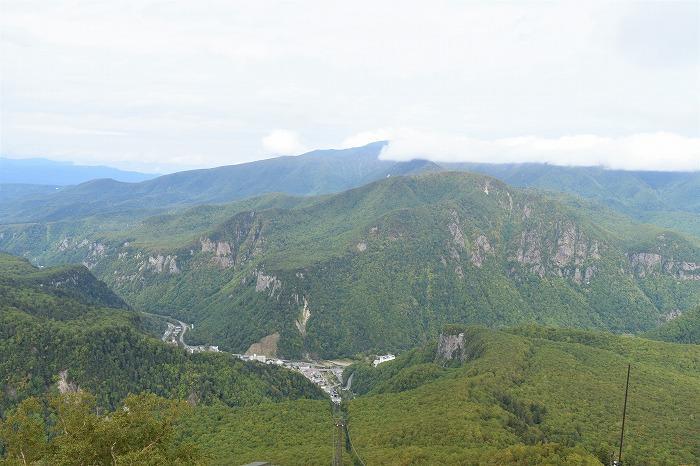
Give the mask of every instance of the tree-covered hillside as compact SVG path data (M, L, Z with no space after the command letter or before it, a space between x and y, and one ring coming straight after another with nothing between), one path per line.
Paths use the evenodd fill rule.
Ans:
M523 464L597 464L592 456L609 465L618 448L627 363L632 363L623 460L630 465L663 464L695 464L700 456L700 438L697 433L700 416L700 346L672 344L586 331L533 327L496 331L476 327L452 328L435 343L405 353L394 360L374 368L368 363L359 363L346 369L345 378L353 373L352 388L358 395L348 406L349 429L354 446L368 464L508 464L520 455L531 460Z
M700 344L700 306L689 310L645 334L646 337L659 340L679 343Z
M495 327L529 322L637 333L654 328L677 310L690 309L700 300L700 249L698 240L653 226L637 224L607 208L562 196L512 188L490 177L461 173L432 173L415 176L390 178L335 195L303 198L267 196L225 206L198 207L124 224L106 219L102 227L91 228L91 223L62 222L4 227L0 232L0 247L30 257L37 263L83 262L134 307L177 316L196 324L193 338L241 352L263 337L278 354L332 356L406 348L432 340L446 322L480 323Z
M80 388L94 393L101 406L115 406L130 393L150 392L166 397L206 403L217 401L232 406L268 401L305 397L323 399L322 393L299 374L269 366L241 362L227 355L207 354L187 355L184 350L172 347L147 334L146 330L150 325L147 317L124 308L121 301L83 267L66 267L47 269L36 269L25 260L0 253L0 352L3 356L0 360L0 412L29 396L39 396L57 389L70 392ZM108 307L121 304L122 308Z
M519 164L489 164L464 163L460 164L442 164L443 168L464 170L487 174L514 186L535 188L572 194L599 202L619 212L627 214L640 221L656 224L698 236L700 231L700 171L692 172L665 172L612 170L599 167L572 167L533 163Z

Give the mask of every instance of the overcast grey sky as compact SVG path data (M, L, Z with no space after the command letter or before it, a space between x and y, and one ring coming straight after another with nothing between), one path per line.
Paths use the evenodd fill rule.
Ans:
M618 168L700 169L700 11L698 2L518 2L236 1L0 0L1 129L0 154L11 157L42 157L134 169L164 171L236 163L319 148L346 147L380 139L393 141L382 157L402 159L420 155L440 160L539 161L567 164L602 164Z

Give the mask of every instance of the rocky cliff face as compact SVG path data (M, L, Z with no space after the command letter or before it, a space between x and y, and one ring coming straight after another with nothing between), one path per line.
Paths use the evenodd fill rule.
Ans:
M436 352L435 361L444 365L451 365L458 364L478 358L483 354L485 348L483 338L478 328L473 327L471 328L460 325L448 325L438 337L438 343Z
M202 253L211 255L211 262L223 269L235 267L242 264L261 253L264 240L262 233L262 219L253 212L244 212L235 216L228 222L220 227L216 234L218 238L202 237L199 241Z
M463 360L464 356L465 338L465 332L455 334L445 333L441 333L438 339L438 345L436 353L436 359L442 361Z
M213 255L211 261L223 269L233 267L234 260L233 262L232 249L230 243L223 241L219 241L215 242L208 238L201 238L200 241L202 253L212 253Z
M172 274L180 273L176 260L177 260L177 255L165 255L159 254L155 256L149 256L140 268L141 271L147 269L159 274L165 273Z
M81 391L80 387L76 383L69 380L68 377L68 370L63 370L59 372L59 379L57 383L57 387L59 391L59 393L63 394L70 393L76 393Z
M700 280L700 263L693 262L664 257L660 254L653 252L640 252L627 255L631 267L634 273L640 278L661 274L670 275L679 280Z
M547 235L548 231L540 226L536 227L530 226L521 232L515 255L511 259L542 278L546 275L551 275L567 278L577 284L588 284L597 271L595 262L601 259L601 245L598 240L587 237L574 222L565 222L555 226L556 235L554 239Z

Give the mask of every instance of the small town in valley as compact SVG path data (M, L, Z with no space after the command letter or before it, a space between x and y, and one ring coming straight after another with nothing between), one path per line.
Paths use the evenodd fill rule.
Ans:
M184 337L185 333L193 328L192 324L174 320L166 316L158 316L166 319L167 327L162 337L163 341L173 345L182 347L190 353L205 352L223 352L245 361L281 366L300 373L309 380L320 387L330 398L333 403L338 405L341 401L342 379L343 369L347 365L338 361L302 361L281 359L258 354L248 354L228 353L220 350L218 346L210 345L189 345L185 343ZM374 362L375 367L379 364L396 358L393 354L379 356ZM345 388L350 389L349 385Z

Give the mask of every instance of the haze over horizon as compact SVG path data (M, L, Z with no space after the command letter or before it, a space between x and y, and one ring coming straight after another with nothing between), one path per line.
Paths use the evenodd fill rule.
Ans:
M391 140L381 157L398 161L418 157L439 161L530 162L648 170L700 170L700 27L698 2L493 4L485 3L402 3L400 9L388 4L319 2L312 8L295 3L237 4L213 1L205 7L186 2L41 2L2 2L0 156L15 158L37 157L148 172L166 172L241 163L281 155L296 155L313 149L354 147L378 140Z

